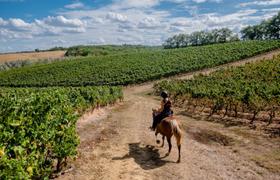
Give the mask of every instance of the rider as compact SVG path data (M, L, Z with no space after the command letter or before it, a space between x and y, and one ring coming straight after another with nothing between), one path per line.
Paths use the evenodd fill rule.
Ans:
M162 91L160 95L163 99L161 102L161 107L158 109L153 109L153 124L151 128L154 131L157 125L158 124L165 118L173 115L173 111L171 110L172 104L168 97L168 93L166 91Z

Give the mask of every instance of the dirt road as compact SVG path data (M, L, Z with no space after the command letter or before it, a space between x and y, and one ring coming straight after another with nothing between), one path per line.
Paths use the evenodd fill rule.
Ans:
M151 124L151 109L158 106L159 101L156 97L149 95L152 90L152 82L147 84L128 87L124 88L124 101L114 106L101 109L86 115L78 121L78 127L81 143L79 147L79 156L72 164L72 170L58 177L58 179L102 179L106 180L117 179L131 179L135 180L150 179L244 179L280 179L280 173L277 168L280 167L280 160L276 156L280 154L276 149L280 149L280 139L273 139L260 135L256 132L244 127L225 127L221 124L199 121L183 115L177 110L177 115L183 127L184 134L182 148L182 156L181 163L175 163L178 155L175 139L172 139L173 147L170 156L163 158L168 149L167 142L164 148L156 146L154 134L148 128ZM183 78L189 78L193 74L187 74ZM253 61L264 58L260 56L256 59L250 59ZM261 157L266 157L268 158L259 160ZM272 56L270 54L263 57Z

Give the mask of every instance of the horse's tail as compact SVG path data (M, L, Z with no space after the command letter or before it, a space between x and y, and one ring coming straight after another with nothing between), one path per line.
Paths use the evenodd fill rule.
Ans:
M171 120L171 125L172 131L177 141L177 144L178 146L181 145L182 132L179 125L178 121L176 119L172 119L174 120Z

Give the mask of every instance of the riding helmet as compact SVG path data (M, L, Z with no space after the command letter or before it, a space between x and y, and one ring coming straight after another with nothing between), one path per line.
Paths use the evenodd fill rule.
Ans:
M160 95L162 98L167 98L168 96L168 95L167 91L162 91Z

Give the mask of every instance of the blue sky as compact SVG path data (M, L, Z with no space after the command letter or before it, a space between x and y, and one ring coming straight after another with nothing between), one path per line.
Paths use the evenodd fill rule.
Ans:
M160 45L167 37L180 33L189 33L200 30L210 30L216 28L227 27L238 33L246 25L258 23L275 15L280 9L280 0L268 0L264 1L254 0L161 0L55 0L0 0L0 52L18 51L50 48L56 46L69 46L81 44L133 44Z

